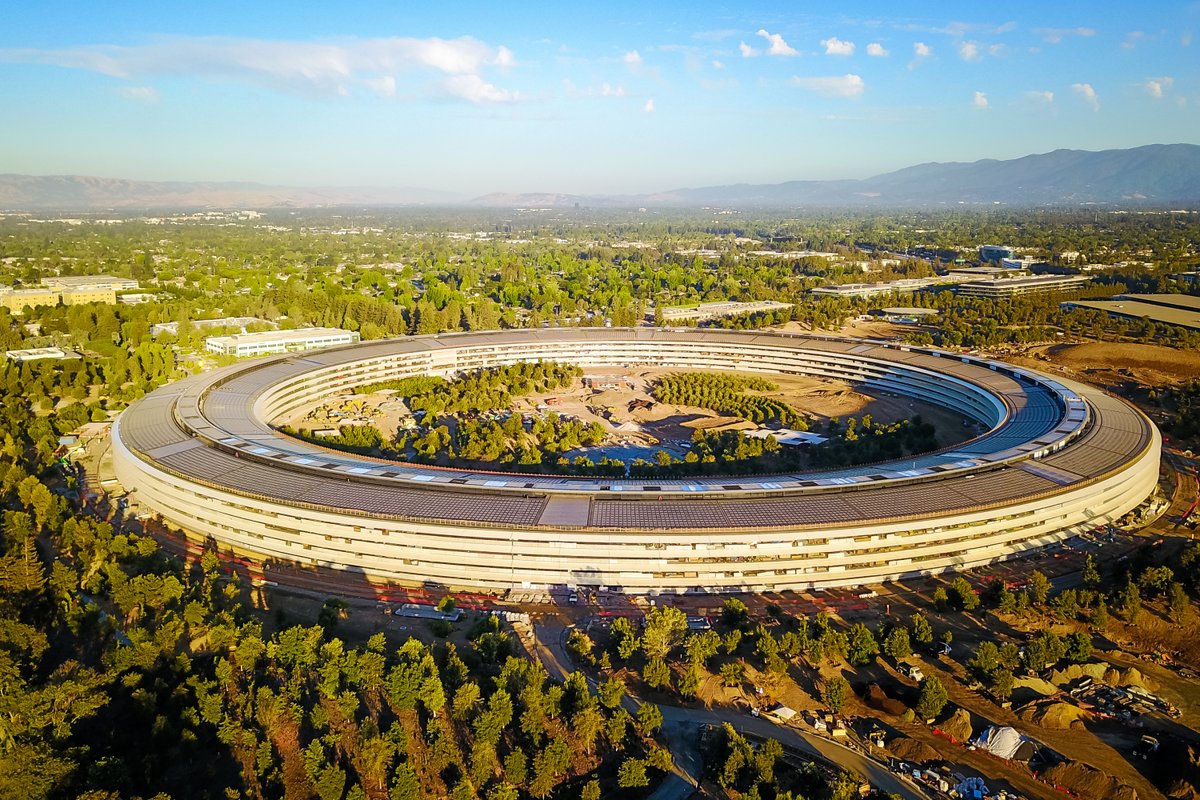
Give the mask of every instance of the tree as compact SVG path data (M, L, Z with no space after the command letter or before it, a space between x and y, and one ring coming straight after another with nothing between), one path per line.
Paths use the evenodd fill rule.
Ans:
M946 590L943 586L938 586L933 593L932 600L934 606L937 610L942 611L949 607L949 598Z
M598 780L594 779L583 786L580 796L582 800L600 800L601 794L601 788Z
M1027 590L1035 605L1041 606L1045 604L1051 588L1050 582L1046 575L1039 570L1034 570L1029 577Z
M649 687L658 689L662 688L669 689L671 680L671 670L665 661L661 657L657 657L650 660L643 669L643 680Z
M614 676L606 680L598 686L598 693L600 702L605 708L612 709L619 707L626 690L624 683Z
M731 628L737 629L741 629L748 623L749 617L749 610L745 603L738 598L732 597L725 601L722 612L722 621Z
M881 647L883 653L895 661L905 658L912 654L912 649L908 629L902 625L898 625L891 628L885 637Z
M849 630L847 657L849 662L855 666L865 666L874 660L879 651L878 643L873 633L863 623L857 623Z
M931 720L939 716L949 699L948 692L938 677L934 676L927 676L919 683L919 695L915 710L920 719Z
M1014 687L1014 675L1009 669L1003 668L996 671L994 675L990 690L994 697L1002 702L1007 700L1011 697Z
M966 578L960 576L955 578L950 587L951 602L954 607L964 611L971 611L979 607L979 599L970 583Z
M918 611L912 615L911 620L913 628L913 637L918 643L925 644L929 644L933 642L934 638L934 634L931 626L926 617Z
M683 697L690 698L694 698L698 693L701 681L699 668L694 663L689 665L683 676L679 681L678 690Z
M736 687L741 685L744 680L744 664L738 661L729 662L721 666L720 673L723 684L728 687Z
M646 616L642 637L642 648L648 659L663 659L677 646L681 643L688 630L686 614L678 608L667 606L660 606L652 609Z
M989 681L1000 665L999 649L993 641L984 641L979 646L974 656L967 665L979 681Z
M623 789L644 787L649 785L649 779L646 773L646 765L643 760L635 758L627 758L618 769L618 786Z
M639 728L644 736L652 736L661 726L663 722L663 716L661 711L657 705L650 703L643 703L637 712L636 716Z
M1182 583L1178 581L1171 581L1168 591L1168 606L1171 612L1172 619L1177 623L1183 620L1189 608L1190 600Z
M1099 571L1097 562L1093 554L1090 553L1086 556L1082 571L1082 579L1083 583L1086 587L1094 589L1100 586L1102 578Z
M1093 649L1092 637L1087 633L1076 631L1067 635L1065 645L1066 645L1064 658L1071 663L1082 664L1091 660Z
M823 681L821 687L821 698L834 714L840 714L851 693L851 688L847 679L840 673Z
M1091 622L1092 627L1102 632L1107 628L1110 620L1107 604L1102 597L1098 602L1093 612Z

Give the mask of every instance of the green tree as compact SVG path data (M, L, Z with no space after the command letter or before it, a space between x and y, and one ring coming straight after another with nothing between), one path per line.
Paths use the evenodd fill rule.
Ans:
M639 758L627 758L620 766L618 770L618 786L625 789L645 787L649 785L649 779L646 773L646 763Z
M912 649L908 629L902 625L896 625L889 630L881 646L882 652L889 657L896 661L906 658L912 654Z
M918 643L925 644L929 644L933 642L934 638L934 633L930 624L925 616L918 611L912 615L911 620L913 631L913 637Z
M852 690L848 681L844 676L838 674L824 680L821 685L821 698L834 714L840 714L850 696Z
M650 660L643 669L643 680L649 687L659 689L669 689L671 681L671 670L665 661L661 657L657 657Z
M938 677L934 676L927 676L920 682L918 699L915 710L920 719L931 720L939 716L949 699L948 692Z
M643 703L637 712L636 716L639 728L644 736L652 736L661 726L663 722L663 716L661 711L658 706L650 703Z
M1039 570L1034 570L1029 577L1027 590L1035 605L1042 606L1045 604L1051 588L1050 582L1046 575Z
M681 643L688 630L686 614L679 609L668 606L660 606L652 609L646 616L642 637L642 648L648 659L664 659L676 647Z
M850 630L848 634L848 647L847 656L850 663L855 666L865 666L874 660L879 651L878 643L873 633L863 623L856 623Z
M749 620L749 610L745 603L736 597L732 597L725 600L722 612L722 621L731 628L736 629L740 629L746 626Z
M723 684L728 687L738 687L744 682L744 665L738 661L733 662L729 662L721 666L720 673Z

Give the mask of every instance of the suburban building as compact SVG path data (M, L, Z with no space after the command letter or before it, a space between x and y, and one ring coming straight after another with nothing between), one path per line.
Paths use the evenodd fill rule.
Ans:
M8 359L19 362L56 359L77 358L77 354L55 347L47 347L43 348L37 348L5 351L5 355Z
M903 324L914 324L922 320L931 320L937 317L940 313L937 309L916 307L886 307L872 313L877 313L889 322L895 322Z
M242 316L244 317L228 317L212 319L190 320L191 326L196 329L223 328L239 328L244 334L245 328L251 325L262 325L277 329L278 324L274 322L255 317ZM172 321L152 325L150 331L153 338L165 333L173 335L178 335L179 322Z
M984 245L979 247L978 252L980 262L990 262L999 263L1004 259L1009 259L1013 258L1015 254L1014 250L1010 247L998 245Z
M114 289L97 287L78 287L61 289L60 295L64 305L71 306L92 303L102 303L112 305L116 303L116 294Z
M357 332L333 328L307 328L292 330L236 334L227 336L207 337L205 344L206 350L213 353L243 357L293 352L354 343L360 341L361 335Z
M82 275L80 276L57 276L45 278L42 282L47 288L59 290L73 290L86 289L119 291L134 290L140 288L137 280L106 275Z
M737 302L736 301L703 303L696 306L686 307L661 307L663 322L676 322L684 320L695 321L713 319L757 311L772 311L780 309L791 309L791 304L773 301Z
M42 288L16 289L5 287L9 291L0 291L0 303L12 313L21 313L25 307L53 306L58 304L61 294L57 291Z
M955 291L964 296L994 299L1072 291L1078 289L1091 281L1088 276L1075 276L1043 275L1037 276L1002 278L967 282L959 285Z
M812 294L819 296L840 297L851 298L876 296L897 293L912 293L942 283L942 279L934 278L911 278L886 282L864 283L852 283L833 286L818 287L812 290Z
M1146 319L1158 323L1178 326L1194 330L1200 330L1200 297L1176 294L1127 294L1115 296L1112 300L1070 301L1059 304L1065 309L1086 308L1105 312L1113 317L1135 320Z

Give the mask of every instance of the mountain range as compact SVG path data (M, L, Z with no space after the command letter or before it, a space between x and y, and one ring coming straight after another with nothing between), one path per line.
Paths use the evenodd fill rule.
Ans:
M75 176L0 175L0 210L79 211L226 208L306 208L329 206L468 206L498 208L535 207L633 208L744 207L769 208L819 207L922 207L1001 204L1010 206L1149 205L1200 204L1200 146L1189 144L1156 144L1133 148L1100 151L1060 150L1013 159L921 164L860 180L791 181L772 184L742 184L688 188L641 195L576 195L556 193L498 193L470 199L428 189L292 187L245 183L150 182Z

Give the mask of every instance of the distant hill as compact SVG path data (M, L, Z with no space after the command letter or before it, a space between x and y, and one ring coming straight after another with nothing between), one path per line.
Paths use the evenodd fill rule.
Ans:
M1061 150L1014 159L922 164L861 180L793 181L775 184L741 184L680 189L640 195L580 195L557 193L494 193L468 201L452 194L424 189L289 187L242 183L147 182L74 176L0 175L0 210L128 210L347 206L460 205L495 208L648 207L758 207L762 208L944 206L1003 204L1013 206L1070 206L1088 203L1115 205L1195 205L1200 203L1200 145L1173 144L1101 151Z
M810 206L890 207L1001 203L1014 206L1099 204L1163 204L1200 202L1200 145L1175 144L1102 151L1061 150L1009 160L983 160L970 163L927 163L861 180L796 181L774 184L741 184L682 189L633 197L572 198L583 205L665 206L688 207L708 206L779 207ZM517 206L542 205L526 198L544 199L552 195L503 195L476 199L476 204Z
M289 187L237 182L153 182L79 176L32 176L7 174L0 176L0 210L102 211L107 210L186 210L212 208L260 208L362 205L384 206L452 203L462 199L458 196L433 190L406 188L391 189L340 187Z

